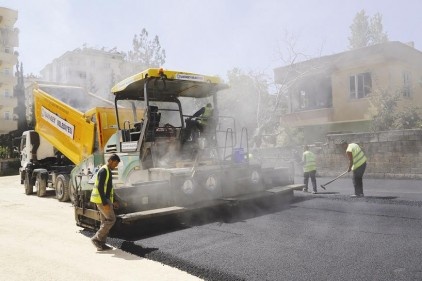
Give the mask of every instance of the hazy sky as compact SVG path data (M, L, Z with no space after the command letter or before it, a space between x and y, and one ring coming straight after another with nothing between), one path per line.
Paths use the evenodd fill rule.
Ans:
M130 51L134 34L139 34L144 27L148 30L151 39L158 34L162 47L166 50L167 56L164 68L225 76L228 70L238 67L246 71L260 72L264 71L272 75L272 68L283 65L277 50L284 47L282 43L286 32L293 36L297 42L295 49L310 56L327 55L347 50L351 24L356 13L363 9L371 16L378 12L383 16L384 29L391 41L414 42L417 49L422 50L422 0L259 0L180 0L176 1L164 0L159 1L129 0L0 0L0 6L11 8L19 11L17 25L20 30L19 60L24 64L25 74L33 73L37 74L47 64L67 51L80 47L85 43L90 47L110 49L114 47L121 51Z

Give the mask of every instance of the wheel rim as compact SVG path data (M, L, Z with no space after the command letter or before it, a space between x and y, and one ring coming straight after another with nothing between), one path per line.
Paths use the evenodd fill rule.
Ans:
M56 192L59 198L61 198L63 195L63 184L61 180L60 179L57 183L56 190Z
M34 188L35 186L35 192L37 192L38 194L39 188L40 185L38 180L36 180L35 183Z

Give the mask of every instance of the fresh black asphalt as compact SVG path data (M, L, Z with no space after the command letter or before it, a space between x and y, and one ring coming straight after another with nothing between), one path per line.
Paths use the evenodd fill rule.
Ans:
M206 280L422 280L421 250L422 246L422 181L407 181L365 180L365 197L355 199L348 196L351 192L350 179L343 179L326 187L328 190L315 195L296 191L293 202L279 206L258 206L251 204L240 206L221 212L200 214L175 222L174 218L164 221L139 225L132 236L109 239L111 244L131 253L181 269ZM322 183L326 179L317 179Z

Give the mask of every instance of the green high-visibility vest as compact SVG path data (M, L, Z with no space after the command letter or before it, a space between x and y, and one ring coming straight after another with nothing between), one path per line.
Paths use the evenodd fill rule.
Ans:
M95 182L94 187L91 194L90 201L94 203L99 204L103 203L100 195L98 189L98 174L97 174ZM101 169L105 169L107 173L106 175L106 179L104 183L104 193L106 193L107 188L110 174L109 170L107 166L108 165L104 165L100 168L99 172ZM113 203L114 201L114 191L112 187L110 194L110 202Z
M208 119L212 117L213 115L213 108L211 107L206 106L203 114L198 118L198 122L203 125L207 125Z
M366 155L365 157L364 153L359 145L355 143L350 143L347 148L346 151L347 152L351 152L353 157L353 163L352 170L355 170L365 163L367 160Z
M304 161L304 165L303 168L304 172L308 172L316 170L316 161L314 153L313 153L310 151L305 151L303 154L302 160Z

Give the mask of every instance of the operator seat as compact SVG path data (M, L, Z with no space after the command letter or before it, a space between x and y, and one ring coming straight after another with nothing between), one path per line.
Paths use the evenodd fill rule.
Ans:
M159 125L161 118L161 113L158 112L158 107L156 106L149 106L149 121L146 134L146 141L154 141L155 139L155 132Z

